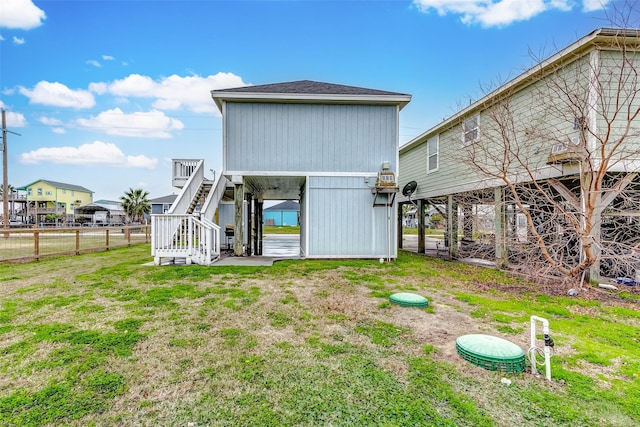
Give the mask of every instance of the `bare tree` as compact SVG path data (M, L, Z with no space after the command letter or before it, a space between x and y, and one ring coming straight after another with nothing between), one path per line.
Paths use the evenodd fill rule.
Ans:
M546 272L569 278L634 275L640 249L640 91L638 74L640 70L640 31L625 29L601 29L567 52L561 52L544 61L535 58L538 65L517 79L518 84L506 85L485 97L481 108L481 133L475 142L464 145L466 163L482 177L484 188L496 188L501 194L484 194L473 192L458 195L458 203L463 206L475 206L476 212L462 210L464 219L482 214L477 207L493 204L493 219L501 228L496 233L497 244L467 246L487 257L503 243L508 262L529 271ZM463 133L468 125L462 119Z

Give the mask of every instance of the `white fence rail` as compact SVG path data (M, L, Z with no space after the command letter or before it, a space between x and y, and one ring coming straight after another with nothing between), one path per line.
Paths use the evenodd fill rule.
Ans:
M151 215L152 225L152 233L151 237L152 253L155 265L161 265L162 258L185 259L186 264L196 263L203 265L209 265L220 256L219 233L221 228L208 220L199 220L191 215L181 214Z

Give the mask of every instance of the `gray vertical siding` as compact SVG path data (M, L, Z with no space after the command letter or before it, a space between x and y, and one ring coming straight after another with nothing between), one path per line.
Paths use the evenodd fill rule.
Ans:
M471 163L472 159L481 163L492 172L496 171L506 149L497 123L486 110L479 108L463 118L479 114L480 141L467 146L462 143L462 129L459 123L447 123L439 128L435 128L418 144L400 153L400 186L413 179L419 184L414 198L436 197L503 184L499 179L492 180ZM518 146L518 158L527 164L528 168L543 177L558 176L563 173L562 167L547 166L547 159L554 144L567 141L577 133L573 128L574 112L563 96L546 80L537 81L509 94L509 110L512 114L512 123L515 135L510 135L511 148ZM575 76L585 75L584 67L588 67L588 56L575 61L571 66L557 72L553 77L566 83L567 90L584 95L589 81L575 81ZM439 134L439 170L427 174L427 139ZM525 169L514 159L507 168L514 173Z
M308 217L309 248L306 257L314 258L333 257L376 258L387 257L389 239L390 253L391 258L397 257L397 238L395 206L390 208L391 220L389 227L390 237L387 233L387 207L373 207L373 194L364 177L317 177L308 178L308 193L304 196L309 198L309 211L314 214Z
M398 122L396 106L290 104L245 103L228 103L226 107L225 126L226 148L226 171L323 172L377 172L383 161L390 161L392 170L396 170Z
M300 199L300 244L302 253L305 257L308 253L307 240L308 231L307 228L307 222L308 214L306 206L307 197L306 194L306 182L305 187L301 192Z
M220 243L225 250L226 248L226 244L225 227L229 224L233 225L235 220L235 206L233 202L220 202L218 209L218 226L220 226ZM243 219L246 218L246 202L243 202ZM244 238L244 242L243 243L247 244L247 236L248 232L246 230L243 234ZM233 245L235 239L231 239L231 244ZM246 229L246 223L245 226Z

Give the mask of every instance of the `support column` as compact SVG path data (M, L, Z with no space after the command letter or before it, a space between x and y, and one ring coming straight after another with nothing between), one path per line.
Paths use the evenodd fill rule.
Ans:
M237 256L243 256L243 211L244 191L242 182L240 184L236 183L234 187L234 205L235 210L234 221L234 254Z
M255 254L261 256L263 253L263 201L261 197L256 200L256 208L255 223L256 227L255 238Z
M246 220L247 228L247 241L246 252L247 256L251 256L253 252L252 250L253 228L253 222L252 207L253 195L250 193L246 193L247 211L246 209L247 216Z
M397 226L398 244L398 248L401 249L403 248L403 208L404 204L402 203L398 203L398 217Z
M425 200L423 199L418 200L417 217L418 222L417 226L418 238L418 253L425 253Z
M504 268L508 266L508 254L506 242L506 211L503 199L503 191L501 187L496 187L494 190L494 202L495 216L494 220L495 238L495 260L498 267Z
M447 202L447 228L449 247L449 254L452 258L456 258L458 254L458 204L454 200L452 195L449 195Z
M463 218L463 241L473 242L473 204L465 204L462 206Z

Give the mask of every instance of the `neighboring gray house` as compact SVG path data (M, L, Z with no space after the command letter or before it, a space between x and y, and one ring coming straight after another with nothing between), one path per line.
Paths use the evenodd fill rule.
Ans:
M151 208L151 214L162 214L167 212L170 210L171 206L177 197L177 194L168 195L156 198L150 200Z
M544 242L548 254L538 253L541 267L565 268L568 274L588 256L597 256L605 267L626 258L631 263L640 246L639 210L640 132L640 85L638 80L640 35L639 30L605 29L592 32L400 147L400 189L417 185L414 194L399 197L399 203L416 203L422 212L429 205L443 205L447 227L446 242L463 242L449 245L450 256L484 256L502 266L517 261L517 256L534 243ZM601 190L590 177L604 176ZM419 251L425 250L424 233L419 233ZM594 278L600 274L597 261L590 272ZM468 248L479 249L475 254L469 255ZM611 268L608 273L627 274ZM540 196L544 190L550 198Z
M312 81L297 81L212 91L211 96L222 113L223 139L223 174L231 184L221 182L221 177L208 183L204 176L204 167L196 161L183 160L174 164L174 177L181 174L183 189L174 206L174 214L179 205L188 205L179 200L184 192L195 198L201 183L210 188L201 194L216 194L212 201L206 195L202 204L201 215L224 227L231 218L224 210L232 207L235 238L234 255L260 255L262 250L261 233L264 200L297 200L300 204L300 252L308 258L397 258L397 212L395 175L398 166L399 112L411 99L411 95ZM156 257L167 256L159 243L154 253ZM218 204L219 200L231 199L235 202Z

